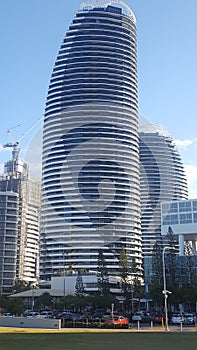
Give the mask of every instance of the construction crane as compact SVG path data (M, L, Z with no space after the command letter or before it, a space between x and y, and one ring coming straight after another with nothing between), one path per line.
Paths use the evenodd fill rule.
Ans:
M7 134L10 140L11 141L3 145L4 148L12 148L12 175L16 174L17 173L17 169L19 156L20 149L19 146L20 142L31 130L35 128L38 123L43 119L43 116L37 120L33 125L20 135L20 137L15 141L11 133L11 130L21 125L19 125L15 126L7 130Z

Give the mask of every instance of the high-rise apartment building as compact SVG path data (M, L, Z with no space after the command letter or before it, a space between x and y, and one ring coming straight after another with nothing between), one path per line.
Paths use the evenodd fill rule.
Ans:
M188 195L187 183L183 164L179 153L172 138L168 134L165 130L160 127L152 125L148 125L140 133L140 154L141 176L141 206L142 216L141 220L142 232L142 248L144 257L148 257L152 256L152 250L155 243L162 244L161 227L161 202L166 201L174 201L187 199Z
M118 273L120 249L124 246L130 261L134 258L140 269L142 264L140 220L140 181L138 131L137 61L136 54L136 21L133 12L122 0L114 1L87 1L82 4L65 35L54 66L49 87L44 119L43 148L42 204L41 223L41 277L49 279L52 275L71 267L75 270L95 271L97 268L99 248L103 250L109 273L114 274Z
M13 293L15 280L19 279L23 281L33 283L38 280L39 272L39 238L40 200L40 183L30 177L26 163L18 159L18 154L13 152L13 160L5 163L4 172L0 179L0 266L0 293L3 295L8 295Z
M16 266L17 248L18 226L18 218L19 198L18 194L8 190L6 191L0 191L0 295L10 295L13 291L14 280L16 276Z

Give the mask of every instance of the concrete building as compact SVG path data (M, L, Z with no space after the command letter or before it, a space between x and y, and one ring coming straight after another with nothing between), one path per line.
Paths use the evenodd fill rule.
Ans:
M21 201L19 223L19 237L17 245L18 254L17 255L17 269L16 273L16 277L27 282L31 282L33 283L37 281L39 276L39 253L40 231L40 183L36 180L29 177L21 182Z
M0 179L0 238L1 242L0 249L0 259L1 263L0 272L0 286L2 295L8 295L13 293L14 285L16 278L28 282L36 282L39 274L39 265L38 261L39 255L39 230L40 208L40 183L29 176L27 164L15 158L13 153L13 160L5 163L4 172Z
M41 257L40 262L41 278L49 279L60 271L66 271L71 265L75 271L82 270L97 270L98 250L102 248L110 276L117 274L119 269L119 258L120 250L124 245L129 260L135 259L140 270L142 263L140 219L140 187L138 125L137 69L136 46L136 19L130 8L121 0L111 1L91 1L83 2L64 38L55 63L50 82L44 118L43 149L42 206L41 221Z
M64 295L75 295L76 289L76 283L78 275L78 274L68 274L64 277L65 276L60 276L52 277L51 280L51 290L56 290L63 291ZM91 273L87 274L81 274L82 282L83 280L84 293L89 294L94 293L99 291L98 286L98 279L97 274L89 272ZM121 281L120 277L113 276L109 276L109 278L110 292L116 295L120 294L121 296L121 291L120 284L121 286Z
M17 248L18 226L18 220L19 198L19 194L11 191L0 191L0 295L12 294L13 288L14 280L16 276L16 268Z

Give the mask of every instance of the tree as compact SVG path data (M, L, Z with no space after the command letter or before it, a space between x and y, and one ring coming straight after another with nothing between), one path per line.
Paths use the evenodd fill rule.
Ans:
M152 274L150 287L149 291L150 297L151 297L156 308L161 307L163 303L163 297L162 293L163 287L163 273L162 254L162 247L156 242L154 246L153 245L152 260Z
M59 305L60 309L64 308L65 309L75 311L81 308L81 303L84 302L85 302L85 297L79 297L75 295L68 295L60 299L60 301Z
M162 250L161 245L160 245L156 242L154 246L153 245L152 258L152 281L153 281L159 284L159 285L162 284L163 280L163 275L162 268L163 270L162 261Z
M131 287L132 301L132 312L134 311L133 298L138 299L138 309L140 306L140 300L143 296L144 297L145 292L144 285L142 285L141 280L141 270L140 270L135 258L136 257L132 257L130 269L131 279L130 283L131 283L130 289Z
M165 244L170 247L174 249L172 250L176 250L177 249L177 245L178 243L173 231L170 225L168 228L168 229L165 240Z
M187 283L189 286L193 286L193 285L195 278L196 262L196 258L193 254L191 242L187 241L185 243L185 265L187 266L185 266L187 273Z
M31 283L29 282L27 282L23 280L16 278L15 281L14 285L14 289L15 293L17 293L28 290L30 289Z
M37 299L37 306L41 309L50 308L51 306L52 301L53 299L51 295L47 292L44 292L44 293L40 295Z
M101 249L99 249L98 259L97 274L97 278L98 288L100 292L101 295L107 295L110 293L110 289L108 272L105 259L104 257L103 250Z
M80 270L78 271L78 275L76 279L75 290L75 295L80 297L84 296L85 292L84 288L83 281Z
M109 294L104 297L103 296L98 294L94 294L87 297L88 303L89 306L90 304L93 308L94 309L102 308L103 309L110 309L112 302L115 306L115 308L118 307L118 302L116 298L111 294Z
M152 299L153 303L156 308L158 308L162 307L163 303L163 293L162 295L163 285L161 284L159 284L155 281L153 281L150 287L150 292L149 290L150 296Z
M20 298L16 298L15 297L11 298L8 298L6 302L6 307L7 311L13 314L14 315L21 315L23 311L24 307L23 306L22 300Z
M175 291L178 287L178 267L176 255L176 250L177 242L172 229L170 225L166 236L167 246L168 246L173 249L169 249L168 251L168 254L166 254L166 259L165 257L166 263L166 275L167 283L169 287L172 292Z
M180 303L184 304L184 308L190 312L192 312L195 308L197 297L197 287L194 282L193 286L185 285L180 288L179 287L178 299L178 303Z
M1 295L0 298L0 314L3 312L6 307L7 298L6 297Z
M128 262L126 251L124 247L122 247L120 254L120 260L119 258L120 268L120 272L121 282L122 292L125 299L125 307L128 308L130 302L131 292L131 278L129 260Z

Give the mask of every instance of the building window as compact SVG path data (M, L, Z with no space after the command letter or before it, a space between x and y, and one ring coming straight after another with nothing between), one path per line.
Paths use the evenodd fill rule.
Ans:
M193 213L193 222L196 223L197 223L197 213Z
M179 211L182 212L186 212L191 211L191 202L183 201L184 202L180 202L179 205Z
M162 212L164 213L168 213L170 206L170 204L169 203L166 203L162 204Z
M178 221L178 215L173 214L171 215L167 215L163 221L163 225L171 225L180 223Z
M193 206L193 211L196 211L197 213L197 200L195 200L192 202Z
M174 213L178 212L178 204L176 203L171 203L170 208L170 213Z
M192 223L192 214L190 213L186 213L188 214L180 214L180 224Z

